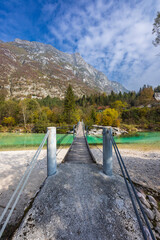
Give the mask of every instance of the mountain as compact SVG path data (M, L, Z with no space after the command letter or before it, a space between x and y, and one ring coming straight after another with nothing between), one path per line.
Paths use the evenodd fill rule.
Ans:
M97 92L103 92L110 93L112 90L117 93L121 91L122 93L127 91L122 85L116 82L109 81L105 74L104 74L85 62L79 53L70 54L62 52L53 47L53 46L37 42L32 42L24 40L16 39L14 41L5 43L0 40L0 92L5 93L7 97L12 97L23 98L30 95L33 98L40 98L49 95L52 97L58 97L63 98L68 84L71 84L76 95L81 96L84 94L89 94Z

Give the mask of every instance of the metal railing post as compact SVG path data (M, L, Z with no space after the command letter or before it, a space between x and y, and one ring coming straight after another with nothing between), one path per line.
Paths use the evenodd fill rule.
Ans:
M112 143L110 138L110 134L112 134L112 128L108 129L107 128L103 128L103 171L106 175L111 176L112 176L112 164L113 166L112 159Z
M49 127L46 129L50 132L49 133L47 141L47 176L50 176L56 173L57 169L56 154L56 127Z

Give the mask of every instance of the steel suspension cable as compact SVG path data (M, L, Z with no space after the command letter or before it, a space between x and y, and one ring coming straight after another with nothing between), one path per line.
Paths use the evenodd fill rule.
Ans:
M102 153L104 152L99 148L94 139L93 140L95 145L98 150ZM98 137L93 134L94 136L98 138ZM86 135L86 140L87 138L87 133ZM102 137L102 139L103 139L103 138ZM88 140L87 141L88 143Z
M56 149L60 151L58 151L57 151L56 155L58 155L61 150L64 148L62 144L62 148L61 145L61 143L64 139L65 138L70 134L65 134L65 135L61 137L61 138L57 140L57 143L60 139L60 144L59 148ZM71 138L69 138L66 144L67 145L69 143L70 139ZM76 125L73 126L73 130L74 132L74 128L76 128ZM61 129L60 127L59 129ZM64 129L63 127L62 129ZM78 124L77 125L78 127ZM75 133L73 133L73 134L74 134Z
M98 147L98 145L96 144L96 142L94 142L95 143L95 145L99 151L102 153L104 152ZM94 140L95 141L95 140Z
M36 161L39 155L41 150L44 145L49 133L50 132L47 132L43 140L38 149L31 162L29 166L26 170L20 181L11 198L3 212L0 218L0 222L2 221L5 215L13 200L21 185L23 181L25 181L24 182L19 192L11 209L4 223L0 232L0 237L1 237L11 216L16 205L25 186L34 167L36 163ZM25 178L26 176L26 180Z
M92 135L96 137L96 138L103 139L103 136L101 137L94 134Z
M42 146L44 140L45 138L45 142L47 137L48 137L48 131L41 143L39 147L31 161L29 165L21 179L14 192L12 195L12 196L9 201L0 218L0 224L2 220L10 205L20 186L22 182L27 174L27 173L31 167L33 162L34 162L34 160L36 157L39 151Z
M120 159L120 161L122 164L128 179L130 183L135 196L141 211L147 226L153 240L155 240L155 238L153 234L152 230L149 224L149 222L144 212L144 210L139 199L133 184L128 172L123 160L120 153L115 141L112 135L110 135L111 140L114 147L115 150L116 148L115 153L116 151Z
M58 143L60 139L60 144L58 148L57 147L57 151L61 146L61 143L68 134L65 134L64 136L57 140L57 144Z
M142 223L142 219L140 218L138 210L136 206L135 201L133 198L133 194L134 192L135 197L140 208L142 214L144 218L146 224L148 228L150 234L153 240L155 240L155 238L153 234L152 230L150 226L147 218L145 214L142 206L137 194L130 177L126 167L120 153L115 141L112 135L110 133L110 138L116 154L117 158L118 161L122 172L129 195L131 199L134 210L143 236L145 240L149 239L148 238L146 232L145 233L144 228ZM132 194L130 187L131 185L131 189L132 187L133 192ZM101 138L97 136L93 134L96 138ZM98 149L103 153L97 146L97 144L95 144ZM127 177L129 181L129 182L128 184ZM129 183L130 183L130 185L129 187ZM95 141L94 143L96 143Z
M62 149L64 149L63 145L61 148L57 148L60 150L55 154L58 155L59 153L59 151L60 153ZM66 146L68 142L69 144L70 139L69 139L66 144Z
M141 230L143 235L144 239L147 240L147 237L145 232L144 231L142 223L138 213L138 211L136 207L135 203L133 199L133 196L129 187L129 185L126 178L123 168L121 163L116 149L114 145L113 145L117 158L118 161L122 172L122 174L124 178L127 188L127 189L129 193L129 195L131 199L134 210L139 224Z

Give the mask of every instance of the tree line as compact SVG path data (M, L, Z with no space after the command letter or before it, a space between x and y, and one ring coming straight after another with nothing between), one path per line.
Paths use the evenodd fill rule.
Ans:
M134 128L139 128L151 130L160 130L160 105L154 98L154 92L159 92L160 86L159 86L153 90L151 86L144 85L144 87L140 89L138 93L134 92L122 93L117 94L112 91L110 95L106 95L105 93L97 94L93 94L89 96L84 95L80 98L75 96L71 85L69 85L66 91L65 98L62 100L58 98L52 98L48 96L42 99L33 99L27 98L22 100L12 99L5 100L4 96L0 96L0 131L12 131L35 132L46 132L47 126L56 126L74 124L83 119L87 125L91 125L95 124L108 126L123 127L127 129Z

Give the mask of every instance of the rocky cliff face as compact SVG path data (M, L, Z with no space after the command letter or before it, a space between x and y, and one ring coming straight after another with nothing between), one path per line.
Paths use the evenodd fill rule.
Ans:
M22 98L28 96L39 98L49 95L52 97L58 97L63 98L68 84L71 84L76 95L80 96L84 94L89 94L97 92L103 92L110 93L112 89L115 93L127 91L123 86L116 82L109 81L105 75L88 64L84 60L79 53L69 54L61 52L52 46L36 42L31 42L19 39L15 39L15 41L7 43L0 42L0 91L5 93L9 97L13 97Z

